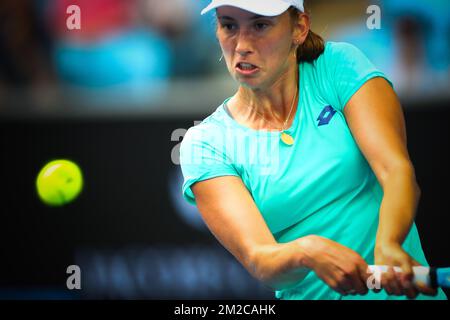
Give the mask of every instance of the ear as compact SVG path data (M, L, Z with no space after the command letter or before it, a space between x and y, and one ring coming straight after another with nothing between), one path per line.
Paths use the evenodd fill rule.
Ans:
M300 12L299 11L297 20L294 24L293 37L294 43L300 45L304 43L310 30L311 25L311 21L309 15L305 13Z

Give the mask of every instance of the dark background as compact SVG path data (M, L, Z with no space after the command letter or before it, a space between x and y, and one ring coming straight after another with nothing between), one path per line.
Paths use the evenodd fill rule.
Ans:
M178 250L187 255L194 246L211 250L227 263L233 264L233 258L220 247L210 233L192 228L181 219L168 192L169 178L178 166L172 164L170 154L178 142L171 141L170 136L175 129L190 127L194 118L156 119L139 117L99 119L19 118L0 119L0 149L2 153L0 168L2 183L2 218L0 235L2 262L0 266L0 292L8 296L15 292L18 297L44 297L46 291L49 297L111 298L168 297L203 297L201 291L181 292L174 287L163 292L131 290L127 293L95 289L95 282L80 294L69 293L65 288L67 266L78 263L83 271L83 280L89 279L90 266L95 256L101 255L108 265L114 265L113 255L119 255L131 276L123 280L124 287L134 275L133 263L148 248L158 248L166 253ZM422 195L416 220L428 261L432 266L448 266L450 262L448 226L450 222L448 204L449 158L448 151L450 134L448 101L434 101L427 105L405 106L409 149L415 168ZM40 169L48 160L66 157L77 162L83 170L86 185L81 195L74 203L58 208L47 207L39 201L35 189L35 179ZM213 297L230 297L271 298L271 293L265 289L257 291L258 285L247 279L250 284L246 290L233 291L234 281L214 292ZM150 286L162 275L154 272L148 280ZM223 276L227 270L218 272ZM170 264L166 258L162 263Z

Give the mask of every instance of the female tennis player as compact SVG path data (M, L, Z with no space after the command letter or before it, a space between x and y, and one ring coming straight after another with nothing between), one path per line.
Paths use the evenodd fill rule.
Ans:
M412 266L427 265L414 219L420 193L407 149L404 120L400 104L389 80L355 47L346 43L326 42L310 30L310 19L302 0L213 0L201 13L216 10L217 35L229 73L240 84L237 92L225 101L199 125L189 129L181 144L180 159L184 177L183 194L186 200L196 205L212 233L252 275L274 290L278 299L405 299L410 298L445 299L444 292L412 283ZM390 266L389 271L381 276L381 290L369 290L367 284L371 277L366 268L372 264ZM402 267L403 273L395 273L393 266Z

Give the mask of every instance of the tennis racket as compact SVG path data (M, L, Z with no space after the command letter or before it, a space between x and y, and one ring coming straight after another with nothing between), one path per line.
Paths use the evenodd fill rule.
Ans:
M437 268L421 266L414 266L413 269L414 276L413 281L414 284L419 284L426 285L433 288L441 287L442 288L450 288L450 268ZM368 267L368 272L374 274L376 280L380 281L381 274L388 271L388 266L372 265ZM402 272L402 269L399 267L394 267L394 272Z

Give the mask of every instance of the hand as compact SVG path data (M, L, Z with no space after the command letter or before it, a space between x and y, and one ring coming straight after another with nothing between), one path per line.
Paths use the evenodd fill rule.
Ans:
M367 279L369 275L367 272L368 265L360 255L354 251L334 241L318 236L312 235L297 240L303 251L304 255L304 265L314 271L318 277L322 279L326 284L339 293L343 295L352 294L358 294L362 295L367 294L368 290L367 283Z
M414 276L412 268L414 266L420 266L420 264L411 257L404 251L400 244L394 243L377 244L375 251L375 265L385 265L389 267L388 272L382 273L381 278L381 285L389 295L406 295L408 298L413 299L420 293L433 296L437 294L436 290L428 286L417 284L413 284L413 278ZM394 266L398 266L402 269L402 273L396 273L393 269Z

